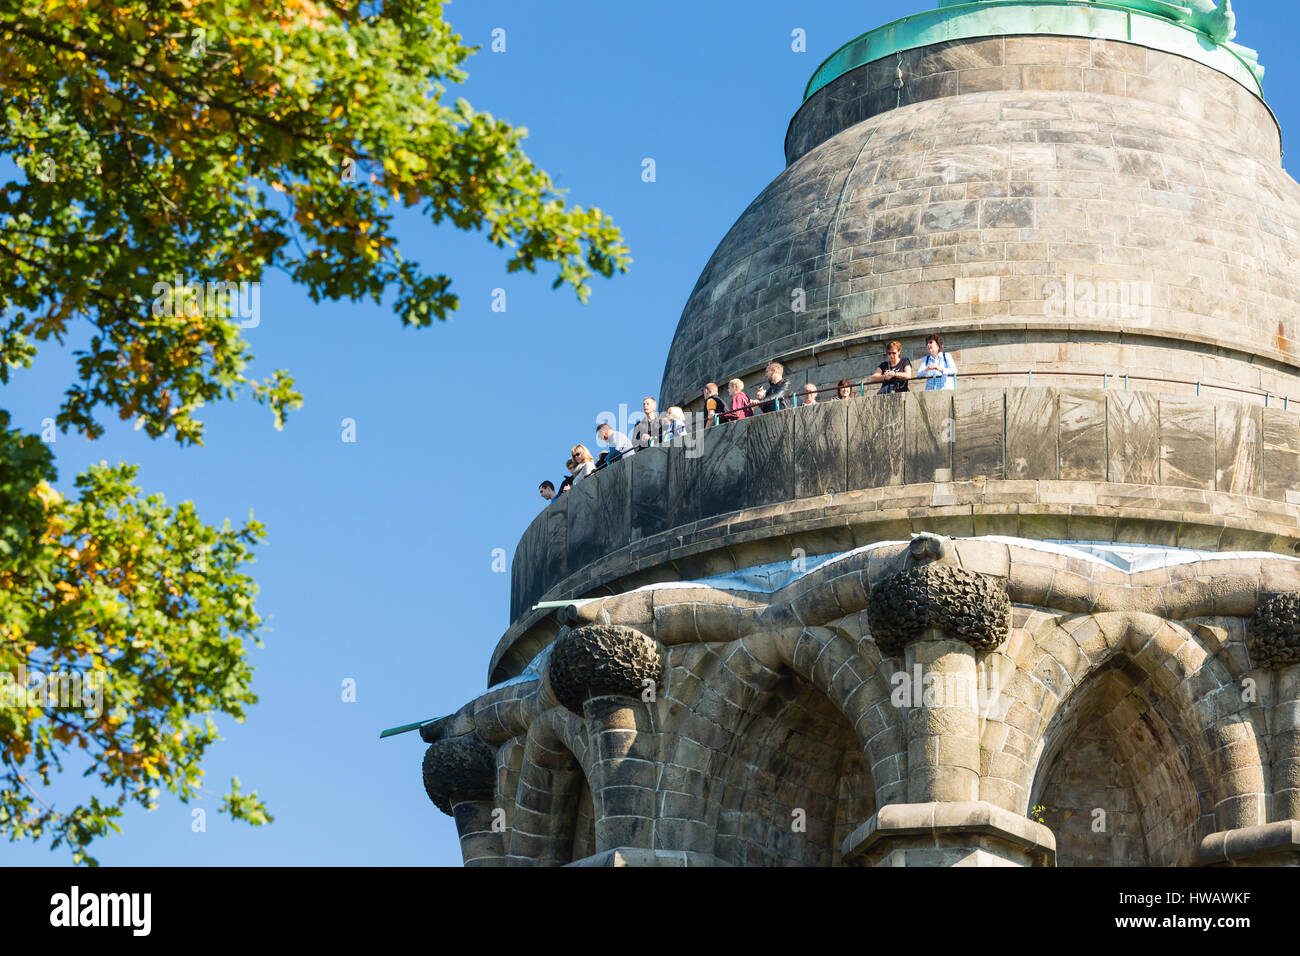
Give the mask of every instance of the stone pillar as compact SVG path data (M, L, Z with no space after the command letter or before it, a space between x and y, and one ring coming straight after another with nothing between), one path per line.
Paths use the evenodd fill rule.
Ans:
M974 696L977 674L975 651L963 641L945 638L940 632L931 631L929 637L909 643L905 651L906 671L911 683L912 704L905 722L908 750L908 800L914 804L936 801L967 802L977 800L979 795L979 749L977 701Z
M619 695L589 698L584 708L595 752L591 781L595 819L596 854L623 848L654 849L658 772L649 712L643 702Z
M1049 829L1031 820L978 799L980 774L977 652L996 649L1009 635L1010 605L1003 581L949 565L932 563L898 572L877 584L867 601L871 634L883 656L903 657L908 682L903 697L910 705L905 723L908 745L907 788L909 803L886 805L846 839L841 852L846 862L872 866L1055 865L1055 841ZM913 542L912 557L943 556L943 548L930 542Z
M1272 717L1273 751L1273 800L1272 817L1273 821L1290 820L1300 821L1300 664L1293 664L1282 669L1273 680L1274 710Z
M476 737L467 736L436 741L426 752L422 769L426 792L437 807L455 819L465 866L501 865L505 860L505 821L498 822L493 800L495 789L496 766L494 751Z
M1247 625L1247 647L1253 667L1273 671L1269 689L1272 705L1269 721L1272 771L1272 823L1222 830L1204 838L1199 848L1198 863L1207 866L1300 866L1300 593L1274 593L1262 597Z
M1271 692L1273 706L1270 721L1273 802L1271 820L1300 820L1300 593L1263 594L1247 626L1247 647L1253 667L1274 671Z
M584 719L594 754L590 774L595 820L596 852L591 859L573 862L580 865L618 865L618 861L635 857L639 865L654 865L657 788L659 770L650 704L657 700L663 681L663 652L658 642L631 628L609 625L590 625L567 631L556 641L547 663L547 678L558 702Z

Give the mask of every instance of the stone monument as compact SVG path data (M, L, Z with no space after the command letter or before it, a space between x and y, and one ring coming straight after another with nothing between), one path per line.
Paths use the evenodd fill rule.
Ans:
M942 333L959 369L955 389L884 395L856 384L850 397L716 425L628 457L580 482L536 518L520 540L512 568L511 624L490 659L488 691L455 713L422 725L424 785L435 805L455 817L466 865L1113 865L1207 866L1300 864L1300 515L1300 360L1295 327L1300 308L1300 186L1281 168L1279 128L1263 97L1257 56L1233 41L1236 20L1228 1L946 2L852 40L818 68L785 136L786 167L724 236L687 301L665 368L660 403L700 411L706 381L760 380L766 362L779 358L795 386L865 380L895 338L918 357L927 334Z

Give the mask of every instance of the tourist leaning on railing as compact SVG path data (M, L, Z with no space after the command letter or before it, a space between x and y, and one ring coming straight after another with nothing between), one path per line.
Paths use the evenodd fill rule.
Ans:
M557 497L554 484L550 480L545 480L539 484L539 491L541 496L548 504Z
M803 400L801 403L802 406L806 406L816 404L818 400L818 390L815 384L809 383L803 387Z
M908 380L913 377L910 359L902 358L902 344L894 339L888 342L886 360L879 365L877 371L872 374L869 382L882 383L877 394L894 394L908 391Z
M774 411L781 407L792 407L793 399L790 382L783 376L784 366L779 362L773 361L768 363L765 373L768 384L757 389L756 398L761 403L756 410L764 413Z
M574 482L587 477L594 472L595 468L594 458L584 444L573 445L572 453L574 465Z
M597 426L596 432L598 440L603 444L607 446L607 450L601 454L601 460L597 467L607 464L611 464L623 457L635 453L636 449L632 441L624 434L614 429L610 423L604 421Z
M916 377L927 377L926 390L955 389L956 364L943 349L943 336L938 334L932 334L926 337L927 354L922 360Z
M727 410L723 400L719 395L718 384L711 382L705 385L704 390L705 406L704 410L706 427L713 425L719 416Z
M730 400L730 410L719 417L721 421L726 422L739 420L755 414L748 397L744 392L744 382L737 378L729 381L728 385Z

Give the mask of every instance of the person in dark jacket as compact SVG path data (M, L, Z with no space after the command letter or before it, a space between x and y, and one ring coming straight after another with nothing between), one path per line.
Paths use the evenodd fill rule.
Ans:
M658 417L656 400L647 396L643 401L643 409L645 417L635 425L631 438L637 449L649 447L651 443L662 444L665 426L664 420Z
M768 384L758 389L756 393L757 400L761 403L757 409L764 413L774 411L780 408L789 408L794 406L794 397L790 383L783 376L784 369L781 363L773 361L768 364L765 372Z

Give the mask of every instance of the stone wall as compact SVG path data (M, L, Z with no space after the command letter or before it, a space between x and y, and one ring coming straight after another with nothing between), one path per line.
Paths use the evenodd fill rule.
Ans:
M699 588L623 593L562 610L559 642L539 676L496 689L420 731L431 750L497 748L495 791L483 797L455 763L440 771L426 756L426 784L434 801L480 800L474 815L456 816L467 858L485 866L484 840L468 846L465 832L493 811L505 821L494 861L510 865L837 865L1203 865L1300 860L1293 768L1300 752L1300 663L1283 663L1258 641L1279 597L1300 595L1300 561L1278 557L1216 559L1132 572L1019 543L947 539L931 550L901 543L846 557L767 595ZM895 607L914 603L940 609L951 584L977 578L985 582L984 596L934 614L900 637ZM662 664L662 679L639 683L641 658Z
M1129 44L1060 36L957 41L906 53L903 105L895 107L894 59L853 70L811 97L790 125L790 164L744 212L718 246L686 303L666 365L660 405L697 403L704 383L751 376L771 358L786 361L801 381L861 380L880 362L883 340L899 337L915 355L926 333L943 332L968 370L1132 371L1300 397L1295 324L1300 298L1292 264L1300 257L1300 186L1280 167L1277 126L1266 105L1230 79L1194 61ZM1084 287L1094 295L1135 288L1143 308L1095 310L1078 296ZM1063 289L1077 290L1068 308Z

